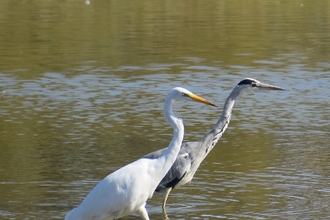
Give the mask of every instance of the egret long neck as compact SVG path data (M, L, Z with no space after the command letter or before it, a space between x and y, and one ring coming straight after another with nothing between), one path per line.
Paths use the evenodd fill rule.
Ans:
M174 130L174 134L172 139L168 147L164 152L158 159L159 161L159 165L162 166L160 172L160 173L164 173L163 176L164 176L173 164L179 152L184 136L184 126L182 120L178 118L174 115L172 111L172 107L174 102L174 100L168 99L165 101L164 108L164 114L167 121L173 128Z

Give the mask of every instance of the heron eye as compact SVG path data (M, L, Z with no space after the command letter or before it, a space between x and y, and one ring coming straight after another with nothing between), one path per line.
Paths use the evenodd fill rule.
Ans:
M251 87L256 87L256 83L254 82L252 82L251 85Z

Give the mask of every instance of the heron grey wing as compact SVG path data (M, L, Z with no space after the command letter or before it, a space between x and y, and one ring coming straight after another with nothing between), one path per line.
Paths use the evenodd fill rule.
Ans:
M180 151L175 161L170 169L165 176L161 181L157 187L156 191L159 192L166 188L174 188L177 183L181 181L181 180L185 175L186 171L190 169L190 161L186 159L188 158L188 154L187 154L184 146L187 144L183 143L181 146ZM162 153L168 148L164 148L150 153L144 156L143 158L155 159L162 155Z
M161 181L158 186L156 190L157 191L159 192L166 188L175 188L181 181L186 175L189 170L191 165L190 160L186 159L188 158L188 155L186 154L181 154L180 156L179 154L176 160L170 169L165 176Z
M181 183L182 179L186 177L186 176L189 172L190 171L193 158L189 151L189 142L187 143L182 143L180 151L175 161L172 166L163 179L162 179L157 188L156 191L162 191L162 189L169 188L175 188L180 183Z
M198 142L186 142L181 145L180 151L175 161L170 169L165 176L161 181L155 191L160 192L167 188L173 188L178 185L183 185L191 180L190 174L191 170L191 167L194 162L199 150L198 147ZM165 148L152 152L144 156L143 158L147 158L152 159L157 158L167 149ZM186 179L188 175L188 179ZM184 181L182 181L184 177Z
M163 152L168 148L165 148L158 150L150 153L142 157L144 158L153 159L158 158L161 154L162 156Z

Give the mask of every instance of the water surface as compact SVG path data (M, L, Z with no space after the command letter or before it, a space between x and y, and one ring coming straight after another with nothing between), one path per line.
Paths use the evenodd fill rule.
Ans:
M157 3L149 1L135 2L129 1L53 2L36 1L28 2L4 1L0 10L0 107L0 219L62 219L69 210L78 205L93 187L106 175L150 152L167 146L173 133L162 114L163 101L168 91L174 86L182 86L222 106L233 87L241 80L248 77L286 88L286 92L249 93L240 98L235 107L229 128L201 166L191 183L173 191L168 199L168 213L171 219L327 219L329 215L330 188L329 143L330 96L329 5L328 1L242 1L168 1ZM185 141L197 141L210 130L221 114L221 110L191 102L175 104L175 113L185 120ZM156 195L148 203L147 208L151 219L161 219L161 195Z

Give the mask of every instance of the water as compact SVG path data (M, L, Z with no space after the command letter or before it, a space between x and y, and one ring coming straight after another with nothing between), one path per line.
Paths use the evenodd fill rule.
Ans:
M228 129L217 145L202 164L191 183L173 191L168 200L168 214L171 219L327 219L329 215L330 187L329 112L330 55L329 44L329 1L251 1L247 3L243 1L166 1L161 4L149 1L139 2L123 1L59 2L28 2L3 1L0 11L0 107L0 219L62 219L69 210L78 205L99 180L114 170L150 152L167 146L172 136L172 130L163 117L162 108L166 93L174 86L182 86L222 106L231 89L242 79L248 77L286 88L286 92L275 92L245 94L235 105L233 117ZM186 128L185 141L197 141L208 132L221 114L221 110L191 102L175 104L175 113L184 119ZM151 219L161 219L161 195L156 195L148 203L147 208Z

